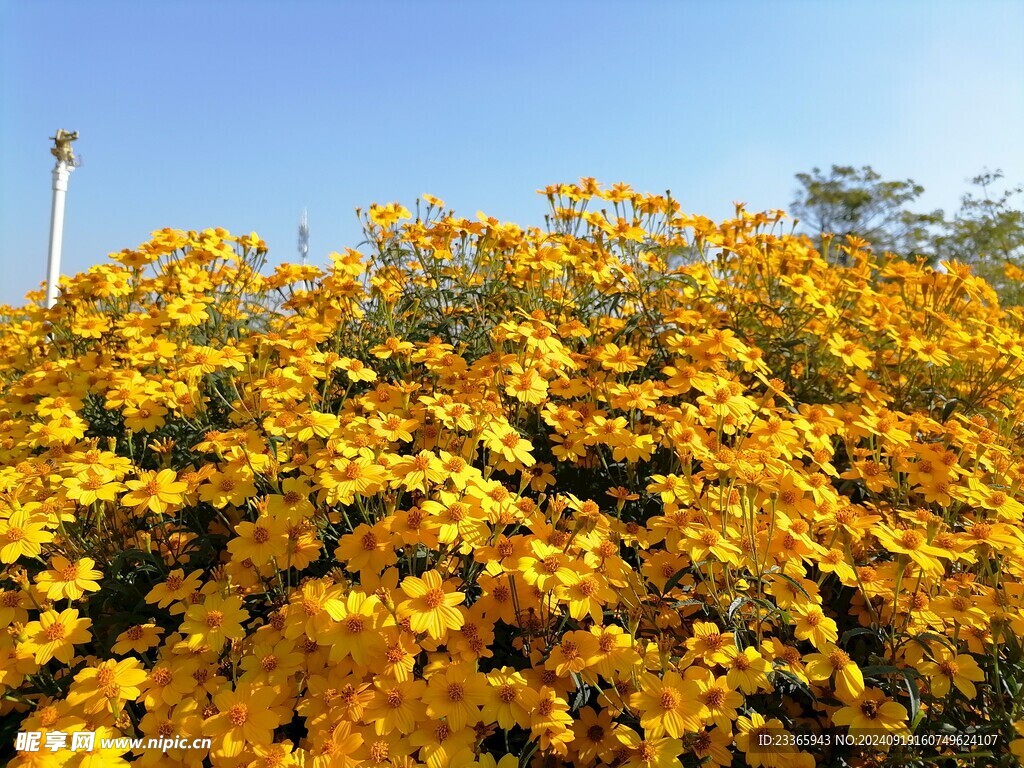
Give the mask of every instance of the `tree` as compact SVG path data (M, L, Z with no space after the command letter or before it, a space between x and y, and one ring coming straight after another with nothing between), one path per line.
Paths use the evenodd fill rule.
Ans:
M906 207L924 193L924 188L910 179L893 181L885 180L869 166L860 167L833 165L827 176L817 167L810 173L795 174L801 186L792 205L793 213L817 234L856 235L868 240L876 251L889 251L904 256L923 254L931 256L934 241L933 228L943 222L943 212L938 210L927 214L915 213Z
M1024 193L1024 186L1019 185L996 193L992 188L1004 177L1000 169L993 172L986 171L973 178L972 183L977 189L976 193L968 192L962 197L961 206L954 218L946 224L945 231L937 238L936 249L942 258L959 260L973 265L978 273L989 281L998 292L1004 304L1024 304L1024 285L1018 271L1024 268L1024 212L1016 204L1016 199Z

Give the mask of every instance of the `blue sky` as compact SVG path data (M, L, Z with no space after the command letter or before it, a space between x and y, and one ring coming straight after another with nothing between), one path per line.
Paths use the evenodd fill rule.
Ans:
M393 200L409 204L424 191L440 196L466 216L480 210L503 219L541 225L545 202L534 189L586 175L656 193L670 188L688 211L723 217L739 199L755 208L786 207L796 191L793 174L817 165L870 164L888 178L913 178L928 189L922 207L955 208L969 178L984 168L1002 168L1010 181L1024 182L1024 3L620 2L413 3L125 2L54 3L0 0L0 302L16 303L44 277L50 202L49 138L57 128L78 129L84 165L72 175L65 230L64 273L79 271L145 239L156 227L254 229L269 242L273 262L294 259L298 214L309 208L312 261L360 241L354 207Z

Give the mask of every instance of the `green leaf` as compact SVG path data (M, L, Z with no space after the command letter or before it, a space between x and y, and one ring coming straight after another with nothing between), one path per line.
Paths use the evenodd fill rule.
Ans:
M850 640L856 637L864 635L869 635L879 641L879 637L877 631L871 628L865 627L858 627L847 631L841 636L839 645L843 647L847 646Z
M732 622L736 611L746 603L751 602L751 598L744 596L736 598L732 601L727 611L727 618L729 622Z
M810 701L817 701L813 692L805 682L788 671L783 669L775 668L774 674L784 679L807 696Z
M899 675L904 678L910 699L910 707L909 714L911 722L915 720L920 710L920 692L916 683L917 671L906 668L900 668L890 665L871 665L860 669L864 677L879 677L891 675Z
M949 419L960 402L958 398L953 398L946 403L942 411L941 418L943 422Z
M688 568L682 568L671 576L667 581L661 593L662 596L667 595L672 589L678 585L682 578L688 570Z

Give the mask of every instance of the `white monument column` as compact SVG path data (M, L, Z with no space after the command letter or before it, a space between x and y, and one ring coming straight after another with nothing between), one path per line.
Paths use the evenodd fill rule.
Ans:
M47 272L46 305L50 309L56 304L60 272L65 202L69 177L75 166L75 159L71 149L70 142L78 138L77 132L70 133L60 129L53 138L56 146L50 150L57 160L52 173L53 181L53 191Z

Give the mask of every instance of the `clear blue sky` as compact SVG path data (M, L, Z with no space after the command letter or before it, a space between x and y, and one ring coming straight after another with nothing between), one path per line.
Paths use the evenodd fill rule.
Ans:
M1001 166L1011 181L1024 181L1024 3L682 2L358 2L77 2L73 4L0 0L0 302L16 302L44 278L52 164L48 139L57 128L78 129L84 165L70 178L63 271L75 272L145 240L156 227L254 229L268 241L273 261L294 259L298 215L308 206L313 261L360 240L353 209L377 200L410 203L424 191L440 196L467 216L480 209L499 218L541 224L544 202L534 189L587 175L657 193L669 187L687 210L723 217L739 199L755 208L786 207L793 197L795 172L832 164L870 164L888 178L912 177L928 189L924 206L954 209L970 175Z

